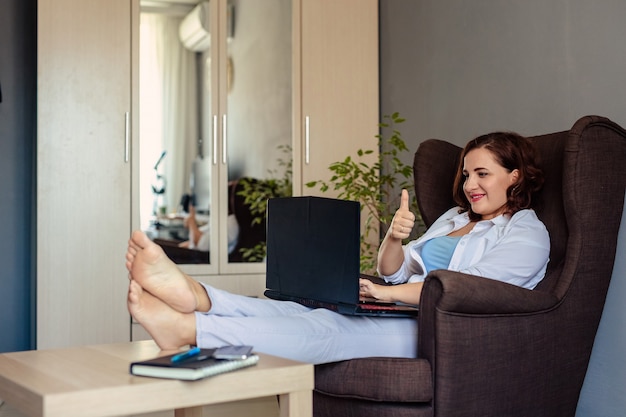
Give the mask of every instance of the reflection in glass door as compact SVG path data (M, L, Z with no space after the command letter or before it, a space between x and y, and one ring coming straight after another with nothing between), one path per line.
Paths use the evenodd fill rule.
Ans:
M154 12L142 12L140 24L140 176L140 227L163 247L171 258L180 263L208 263L208 251L194 252L188 250L190 235L186 222L189 212L189 198L185 199L191 195L192 175L191 167L197 151L199 116L197 86L197 53L186 49L180 40L179 29L181 23L191 6L187 6L182 13L165 8Z
M234 262L263 262L265 257L265 202L269 197L291 195L291 149L292 133L291 0L239 0L228 3L226 10L225 52L222 56L220 84L224 88L223 100L226 118L226 168L221 170L220 186L228 189L228 209L229 217L235 217L239 232L237 243L233 248L230 233L231 222L222 225L222 230L228 229L230 251L223 261Z
M291 194L292 89L291 52L292 0L213 0L190 5L179 15L142 13L141 37L140 124L140 195L141 227L163 246L167 254L179 264L205 264L205 269L193 269L196 274L263 272L265 230L264 221L264 202L268 197Z

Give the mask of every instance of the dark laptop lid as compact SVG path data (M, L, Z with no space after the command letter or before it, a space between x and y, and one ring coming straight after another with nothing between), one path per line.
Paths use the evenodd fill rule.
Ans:
M354 304L358 302L358 283L360 264L360 206L359 202L327 198L306 196L269 199L267 209L267 268L266 285L267 289L287 296L309 298L322 301Z

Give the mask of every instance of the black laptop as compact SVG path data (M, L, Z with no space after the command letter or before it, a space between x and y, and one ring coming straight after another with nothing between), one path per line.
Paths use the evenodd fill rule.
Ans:
M327 198L306 196L269 199L267 207L267 253L266 296L273 299L294 301L313 308L326 308L342 314L390 317L404 317L417 315L419 309L415 306L359 299L359 277L373 278L360 274L360 206L359 202Z

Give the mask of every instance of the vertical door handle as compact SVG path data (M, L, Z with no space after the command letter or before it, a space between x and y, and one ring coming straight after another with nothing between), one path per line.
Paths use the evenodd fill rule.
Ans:
M129 151L130 143L130 117L129 112L125 112L125 151L124 149L125 155L125 163L129 163L129 157L130 149Z
M305 163L308 164L310 163L310 120L309 116L306 116L305 119Z
M217 165L217 115L213 115L212 137L212 147L213 165Z

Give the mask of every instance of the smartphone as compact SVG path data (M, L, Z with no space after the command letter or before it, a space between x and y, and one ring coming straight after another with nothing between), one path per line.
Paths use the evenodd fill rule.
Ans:
M213 358L220 359L239 360L246 359L252 352L253 347L244 345L233 345L231 346L225 346L217 348L213 354Z

